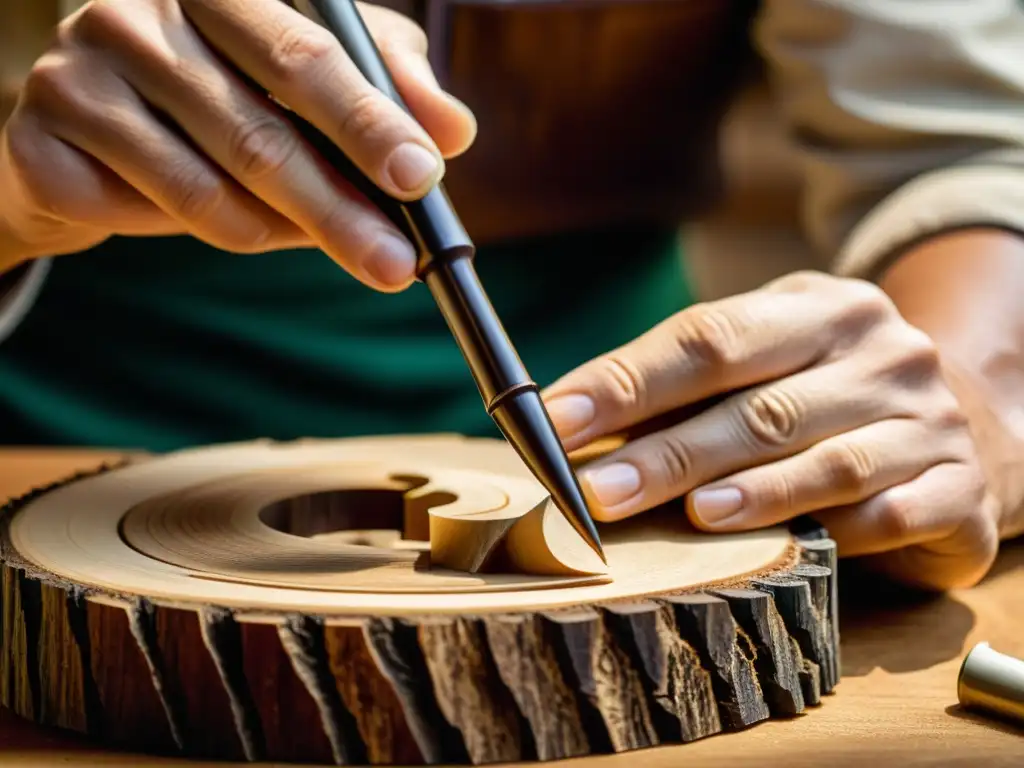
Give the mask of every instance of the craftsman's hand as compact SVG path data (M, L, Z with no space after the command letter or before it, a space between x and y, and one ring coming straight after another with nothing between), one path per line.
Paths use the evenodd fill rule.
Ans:
M383 291L401 290L413 280L415 253L397 227L323 164L285 119L268 93L321 130L369 177L394 197L405 200L420 198L443 174L444 160L465 150L475 137L475 122L469 110L440 90L427 62L425 36L413 22L391 11L364 4L362 12L416 121L369 84L329 33L279 0L93 0L60 24L53 47L35 63L0 140L0 243L18 243L13 261L85 250L114 234L147 235L186 233L231 252L256 252L296 246L318 246L361 281ZM242 73L259 87L248 87Z
M920 586L942 589L972 584L988 570L998 548L996 505L988 492L964 413L944 380L940 356L928 336L906 323L881 289L860 281L803 273L788 276L754 292L688 308L627 345L580 367L551 386L544 396L569 451L681 407L724 396L692 416L628 442L584 468L580 478L597 520L615 521L684 495L691 523L706 531L738 531L769 526L809 512L837 539L842 556L867 555L892 575Z

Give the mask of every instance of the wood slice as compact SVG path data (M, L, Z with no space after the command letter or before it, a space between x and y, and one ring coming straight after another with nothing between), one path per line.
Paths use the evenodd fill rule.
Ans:
M803 712L835 688L839 678L833 544L821 530L776 528L744 534L700 534L672 506L601 528L608 566L593 555L505 443L442 435L243 443L177 452L75 477L10 502L0 518L0 630L6 651L0 662L0 702L27 719L89 735L108 745L206 759L378 765L539 761L688 742Z

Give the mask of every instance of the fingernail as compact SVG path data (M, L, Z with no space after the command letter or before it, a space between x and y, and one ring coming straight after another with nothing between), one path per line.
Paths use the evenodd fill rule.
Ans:
M596 414L596 408L592 399L586 395L572 394L555 397L545 405L555 427L562 439L567 440L583 430L593 422Z
M410 244L404 240L389 234L381 236L374 251L365 263L364 267L371 277L378 282L387 286L401 286L413 279L416 265L416 255Z
M396 148L391 154L386 163L386 171L392 183L399 189L405 192L416 192L431 182L439 171L439 162L435 155L420 145L413 143L405 143Z
M588 486L592 494L603 507L613 507L633 497L641 490L641 478L639 470L633 465L625 463L614 463L605 466L581 472L581 481Z
M743 495L739 489L727 488L700 490L691 495L692 510L696 517L705 524L713 524L721 522L740 511L743 504Z

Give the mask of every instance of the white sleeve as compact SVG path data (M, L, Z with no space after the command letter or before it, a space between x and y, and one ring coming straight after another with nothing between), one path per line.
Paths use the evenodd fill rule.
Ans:
M829 258L834 273L874 280L896 254L916 241L948 230L972 226L991 226L1024 233L1024 3L1012 0L766 0L755 33L768 66L789 138L801 161L803 229L810 243Z

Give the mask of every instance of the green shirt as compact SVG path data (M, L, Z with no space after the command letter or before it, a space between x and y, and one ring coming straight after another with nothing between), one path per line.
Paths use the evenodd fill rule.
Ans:
M421 283L400 294L380 294L360 284L316 249L240 256L219 251L188 237L149 239L115 238L86 253L57 257L32 312L0 347L0 442L8 444L68 444L129 447L160 451L193 445L265 437L281 439L423 432L459 432L470 435L496 435L466 365L427 289ZM690 302L675 231L636 230L585 234L480 248L476 264L482 281L531 375L542 387L582 362L632 339Z

